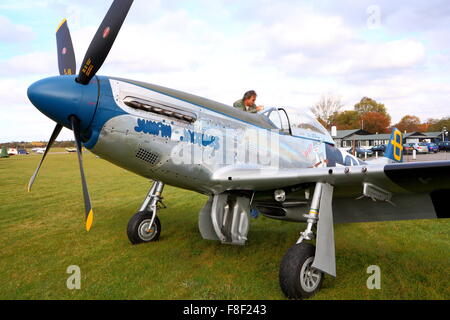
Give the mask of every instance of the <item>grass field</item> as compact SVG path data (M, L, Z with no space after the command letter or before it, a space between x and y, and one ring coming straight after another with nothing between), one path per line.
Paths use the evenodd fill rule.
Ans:
M9 157L0 161L0 299L284 299L278 284L278 271L280 260L286 251L296 240L303 225L264 218L252 219L248 245L241 247L224 245L202 239L197 229L197 214L206 200L205 196L167 186L164 193L167 209L160 211L162 234L159 242L135 246L130 245L125 232L128 220L138 209L150 185L148 181L87 153L85 157L85 168L95 214L94 226L88 234L84 229L84 210L76 154L49 154L31 193L26 193L26 185L40 158L34 155ZM337 278L326 277L323 288L313 299L450 299L449 274L450 220L421 220L396 222L336 225ZM78 265L81 270L81 290L70 290L66 288L67 268L71 265ZM381 269L381 290L369 290L366 286L368 265L378 265Z

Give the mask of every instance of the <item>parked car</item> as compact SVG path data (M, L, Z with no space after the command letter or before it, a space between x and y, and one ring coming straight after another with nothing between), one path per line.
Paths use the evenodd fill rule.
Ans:
M26 155L30 153L28 152L24 149L18 149L18 155Z
M16 148L8 148L7 153L8 151L8 155L17 155L18 153Z
M357 158L358 157L364 158L367 153L367 157L370 157L374 155L374 153L371 149L367 149L356 147L358 148L355 148ZM347 150L347 152L353 154L352 149L353 148L351 148Z
M439 150L443 150L445 151L450 150L450 142L448 141L442 141L438 143Z
M416 151L419 153L429 153L429 151L428 147L426 143L417 143L419 144L415 144Z
M414 149L411 145L412 144L403 144L403 153L409 155L407 154L412 154Z
M428 153L429 151L427 145L423 143L410 143L411 146L415 149L417 153Z
M378 152L378 155L382 155L385 151L386 149L386 145L382 144L381 145L373 146L371 149L373 153Z
M439 148L437 144L433 143L426 143L427 146L430 153L433 152L433 153L437 153L439 150Z

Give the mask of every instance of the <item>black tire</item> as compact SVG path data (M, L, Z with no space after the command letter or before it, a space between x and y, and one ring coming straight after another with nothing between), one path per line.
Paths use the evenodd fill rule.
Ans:
M159 239L161 232L161 224L157 215L155 218L152 227L153 230L150 234L145 231L146 226L144 225L150 223L152 216L152 212L138 212L129 220L127 228L127 235L129 239L132 244L138 244L140 243L157 241Z
M309 243L301 243L295 245L288 249L281 262L279 277L280 287L288 299L300 299L309 298L319 291L322 285L324 277L324 274L318 270L310 268L314 259L315 251L315 246ZM312 279L311 283L307 283L306 275L309 267L312 276L307 279Z

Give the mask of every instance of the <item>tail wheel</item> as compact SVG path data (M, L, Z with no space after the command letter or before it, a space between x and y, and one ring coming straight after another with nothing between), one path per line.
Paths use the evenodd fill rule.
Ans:
M322 272L312 267L315 253L315 246L308 243L301 243L293 246L289 249L283 258L281 263L279 275L280 286L284 294L291 299L299 299L308 298L312 296L320 290L324 277Z
M156 241L159 239L161 231L161 224L157 215L153 222L152 226L150 226L152 216L152 212L138 212L130 219L127 228L127 234L129 239L132 244L137 244L145 242L151 242Z

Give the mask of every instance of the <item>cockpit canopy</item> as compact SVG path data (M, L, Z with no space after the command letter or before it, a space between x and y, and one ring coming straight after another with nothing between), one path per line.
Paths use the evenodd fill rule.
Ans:
M291 108L278 108L274 107L262 112L261 115L265 117L265 119L275 127L279 129L282 133L294 136L308 138L322 141L333 144L335 144L330 134L313 116L309 115L305 112Z

